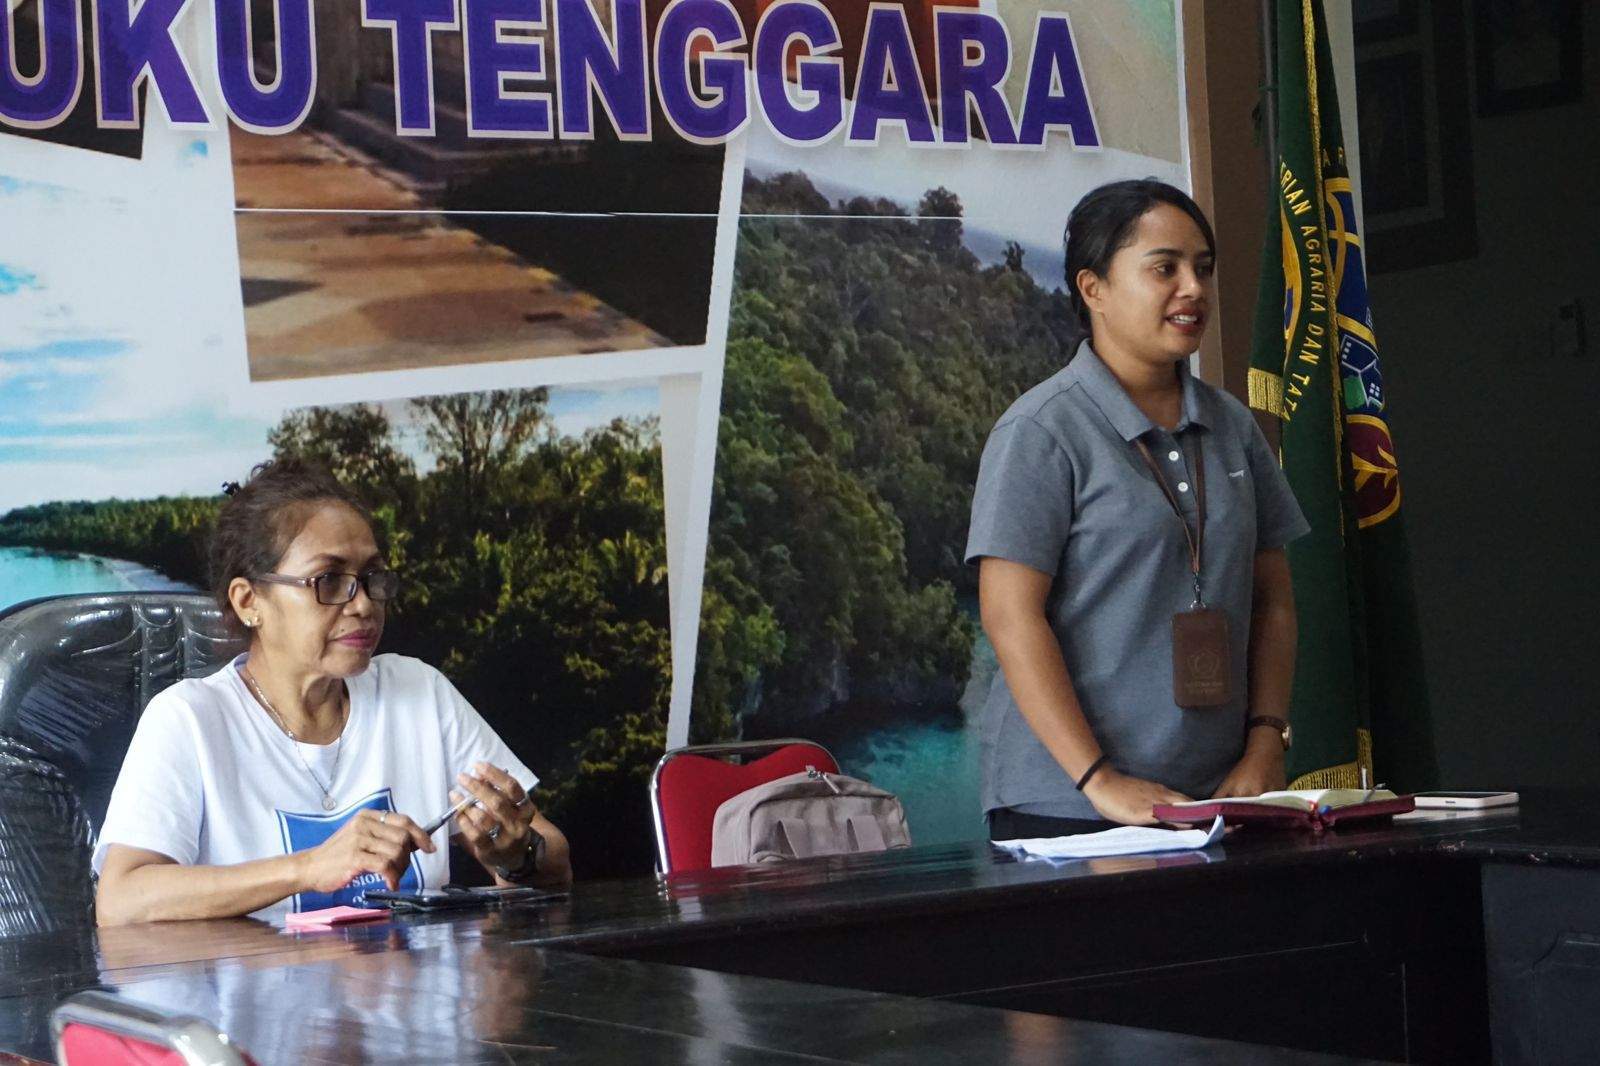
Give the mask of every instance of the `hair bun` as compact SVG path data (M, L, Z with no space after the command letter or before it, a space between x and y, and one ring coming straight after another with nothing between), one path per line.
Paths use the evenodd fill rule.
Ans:
M235 481L225 481L221 487L221 491L227 496L232 497L241 490L241 485Z

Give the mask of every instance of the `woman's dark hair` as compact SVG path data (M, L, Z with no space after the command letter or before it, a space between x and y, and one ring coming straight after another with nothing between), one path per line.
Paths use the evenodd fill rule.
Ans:
M237 576L250 579L272 571L288 547L321 503L336 502L349 506L371 526L373 517L363 502L320 464L299 458L283 458L256 465L244 486L229 481L223 487L227 497L219 510L210 548L210 567L214 594L230 628L241 631L228 597L228 587Z
M1065 282L1081 326L1087 332L1090 327L1089 313L1078 292L1075 279L1084 268L1104 278L1115 254L1129 243L1138 220L1149 210L1162 203L1177 207L1195 221L1214 256L1217 243L1211 225L1198 205L1180 189L1153 178L1120 181L1101 185L1084 196L1071 211L1065 233Z

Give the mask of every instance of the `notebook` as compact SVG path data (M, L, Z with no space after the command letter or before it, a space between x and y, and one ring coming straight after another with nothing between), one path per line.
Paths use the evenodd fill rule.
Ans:
M389 917L390 913L387 908L359 908L348 906L338 906L318 910L288 913L285 918L286 927L290 929L315 929L328 928L332 926Z

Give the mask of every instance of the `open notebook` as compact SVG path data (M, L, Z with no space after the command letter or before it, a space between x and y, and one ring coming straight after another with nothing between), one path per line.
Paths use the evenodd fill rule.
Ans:
M1219 815L1228 824L1258 824L1300 827L1320 831L1340 823L1389 816L1414 810L1414 798L1384 789L1335 789L1272 791L1259 796L1195 801L1156 805L1153 810L1155 817L1168 823L1207 823Z

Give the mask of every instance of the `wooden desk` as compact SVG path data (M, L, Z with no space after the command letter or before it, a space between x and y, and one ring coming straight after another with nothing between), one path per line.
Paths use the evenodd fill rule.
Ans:
M507 1045L610 1050L611 1060L786 1053L889 1062L902 1050L919 1061L1029 1061L1316 1061L1253 1045L1281 1044L1371 1058L1480 1063L1489 1059L1491 988L1503 1061L1562 1061L1554 1049L1594 1047L1595 1003L1581 1016L1600 907L1577 906L1600 886L1600 832L1588 825L1582 801L1528 801L1520 812L1309 835L1238 834L1204 854L1052 864L1015 862L980 843L652 880L585 883L561 903L470 918L415 917L301 937L246 920L149 926L0 942L0 1049L42 1056L46 1011L70 992L102 983L214 1011L262 1061L320 1061L383 1047L445 1047L468 1060ZM1521 877L1572 903L1539 929L1509 923L1494 902ZM591 1033L611 1030L655 1044L609 1045ZM1557 967L1536 971L1551 944L1564 945ZM1579 888L1545 878L1553 865L1583 881ZM1088 1021L1015 1013L1026 1009Z
M212 1020L263 1064L371 1062L436 1063L775 1063L798 1062L947 1063L1171 1063L1326 1064L1358 1060L949 1003L591 956L515 942L512 929L523 925L505 914L418 922L407 919L330 932L294 935L245 920L197 923L174 939L174 928L136 927L105 935L96 973L67 966L8 982L0 1003L0 1049L42 1060L49 1057L47 1013L64 996L87 987L109 987L143 1003ZM204 961L155 961L209 953L225 956Z

